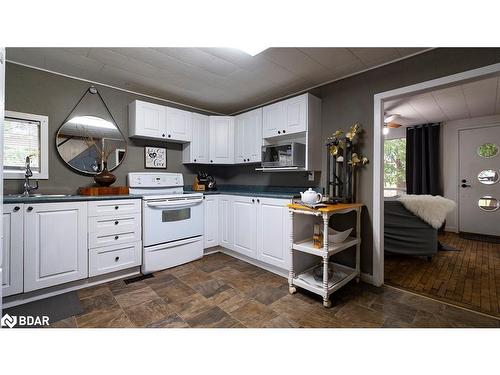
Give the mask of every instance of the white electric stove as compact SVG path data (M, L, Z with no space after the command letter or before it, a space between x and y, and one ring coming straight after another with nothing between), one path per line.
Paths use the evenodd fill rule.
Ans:
M179 173L146 172L128 173L128 183L131 194L142 196L143 253L142 272L145 274L172 267L203 257L203 193L184 193L183 176Z

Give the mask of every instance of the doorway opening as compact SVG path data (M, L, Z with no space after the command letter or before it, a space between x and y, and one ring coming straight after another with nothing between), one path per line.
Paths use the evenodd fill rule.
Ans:
M380 285L384 283L500 318L500 291L496 288L500 281L500 173L500 64L486 67L380 94L375 96L375 129L374 213L379 203L379 212L374 221L374 281ZM448 202L426 202L424 195L443 196Z

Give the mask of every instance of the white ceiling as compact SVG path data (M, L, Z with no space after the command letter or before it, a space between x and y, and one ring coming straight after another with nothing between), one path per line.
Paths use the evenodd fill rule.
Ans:
M384 108L386 115L397 114L403 116L394 122L398 123L405 126L410 126L435 122L441 122L494 115L500 114L500 76L481 80L404 98L386 102Z
M253 57L237 49L221 48L7 48L7 60L114 86L224 114L231 114L276 99L421 52L425 48L270 48Z

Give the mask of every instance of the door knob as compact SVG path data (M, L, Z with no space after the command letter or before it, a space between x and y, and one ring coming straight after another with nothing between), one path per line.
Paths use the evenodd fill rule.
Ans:
M462 186L460 187L464 188L471 187L471 185L465 184L466 183L460 185Z

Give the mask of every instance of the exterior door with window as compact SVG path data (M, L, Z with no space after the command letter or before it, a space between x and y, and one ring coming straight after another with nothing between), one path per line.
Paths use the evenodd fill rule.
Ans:
M500 236L500 126L460 130L459 137L459 229L462 232Z

